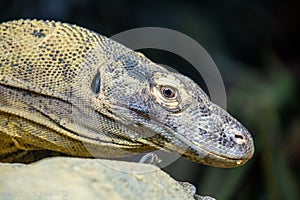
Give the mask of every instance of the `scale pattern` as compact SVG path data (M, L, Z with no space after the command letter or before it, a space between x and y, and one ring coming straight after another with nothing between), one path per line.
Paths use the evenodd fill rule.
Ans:
M239 122L218 106L212 103L202 89L191 80L183 75L171 72L152 62L143 55L133 51L116 42L89 30L75 25L51 21L33 20L17 20L0 24L0 162L21 162L28 163L48 156L59 155L66 155L82 157L92 157L115 158L162 148L166 150L182 155L191 160L208 165L220 167L235 167L243 164L252 157L254 149L251 135Z

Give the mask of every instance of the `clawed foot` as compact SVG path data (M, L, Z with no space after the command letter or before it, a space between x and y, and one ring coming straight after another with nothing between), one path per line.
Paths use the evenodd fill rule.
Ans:
M145 153L135 154L127 157L115 159L113 160L119 160L131 162L135 162L149 164L156 165L154 166L160 167L159 164L160 162L161 164L162 159L160 159L158 155L154 153L150 152L151 153Z
M182 186L188 193L192 194L195 200L214 200L216 199L209 196L201 196L197 194L196 193L196 188L193 184L186 182L182 182L178 181L179 184L182 185Z
M159 167L159 163L162 161L158 156L157 154L153 153L148 153L146 154L140 158L139 163L145 163L154 165Z

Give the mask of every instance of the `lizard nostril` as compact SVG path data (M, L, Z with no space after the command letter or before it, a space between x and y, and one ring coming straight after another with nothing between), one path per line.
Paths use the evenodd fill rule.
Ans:
M244 137L243 136L239 134L235 134L235 138L238 139L244 139Z
M242 144L247 142L246 141L243 135L241 134L236 133L234 134L235 140L238 144Z

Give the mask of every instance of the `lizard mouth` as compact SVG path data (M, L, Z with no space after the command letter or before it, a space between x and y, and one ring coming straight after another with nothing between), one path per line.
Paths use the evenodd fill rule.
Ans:
M214 152L210 152L204 149L199 150L194 149L190 150L189 150L183 154L183 156L195 162L214 167L227 168L232 168L241 166L247 162L248 160L252 158L254 153L254 149L252 149L245 155L238 157L232 157L218 154ZM195 152L197 152L198 156L195 156Z
M222 167L227 168L237 167L242 165L246 163L247 161L253 157L253 153L251 153L246 156L242 158L235 158L223 156L222 155L212 154L212 155L217 162L213 163L216 164L218 161L218 167Z
M216 167L227 168L231 168L240 166L246 163L253 155L254 150L252 141L251 136L245 135L245 144L238 144L236 145L248 147L250 148L248 149L241 148L240 152L244 152L238 155L228 154L228 152L224 150L217 154L218 149L215 144L211 143L207 146L199 141L203 141L200 139L195 141L195 137L187 137L187 134L177 133L175 138L173 133L177 131L173 129L173 128L161 122L155 118L151 118L153 124L156 124L155 128L161 132L154 135L152 127L143 126L143 131L140 135L144 142L147 142L148 145L153 147L157 149L163 149L169 152L172 152L176 154L180 154L190 160L199 163L210 166ZM138 116L146 120L149 119L143 113L131 108L116 104L112 104L114 109L113 110L115 115L126 120L131 128L133 123L137 125L135 120L138 118L127 118L132 115L124 115L124 113L129 112L134 112ZM228 147L228 151L233 150ZM159 135L160 140L156 139ZM172 137L172 140L168 139L168 138Z

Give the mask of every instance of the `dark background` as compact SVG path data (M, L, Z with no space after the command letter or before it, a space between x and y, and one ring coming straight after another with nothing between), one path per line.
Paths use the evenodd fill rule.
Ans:
M133 28L151 26L169 28L183 33L191 37L201 44L209 53L216 63L221 73L226 86L228 105L228 111L242 122L250 131L254 138L256 150L253 158L243 166L235 169L220 169L208 167L182 159L177 161L165 169L173 177L178 180L187 181L197 185L198 193L213 196L220 199L300 199L300 117L299 100L300 48L300 5L297 0L292 0L281 2L266 0L239 1L235 0L213 0L180 2L182 1L148 1L144 0L134 1L58 0L13 0L9 1L1 1L0 14L0 22L22 18L52 19L76 24L88 28L104 35L109 36ZM157 62L172 66L182 73L191 77L197 82L201 84L201 79L198 74L193 73L192 66L181 58L168 52L157 50L141 50L148 57Z

